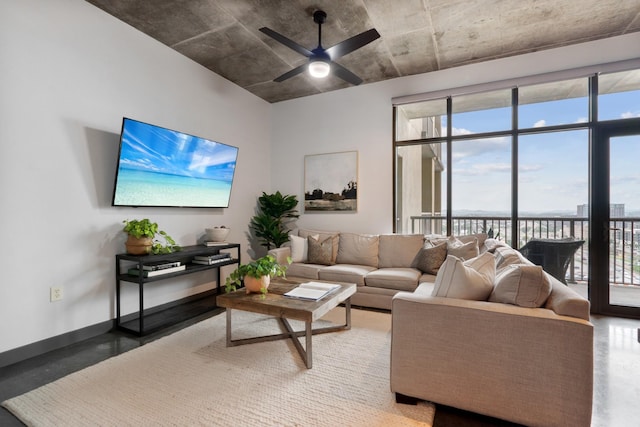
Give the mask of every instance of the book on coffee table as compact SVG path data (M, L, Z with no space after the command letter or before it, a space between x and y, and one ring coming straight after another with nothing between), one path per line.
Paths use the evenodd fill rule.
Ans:
M340 288L340 285L317 282L308 282L301 284L292 290L284 294L284 296L294 298L312 300L318 300L335 290Z

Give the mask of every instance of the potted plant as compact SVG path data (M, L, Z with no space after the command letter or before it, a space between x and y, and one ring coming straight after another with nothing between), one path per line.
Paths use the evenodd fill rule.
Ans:
M266 294L272 277L286 277L287 265L280 265L272 255L267 255L247 264L241 264L226 278L225 285L226 292L231 292L236 290L243 282L247 293L253 292ZM288 263L292 262L288 258Z
M261 241L261 245L266 247L268 250L274 247L277 248L289 240L289 222L299 217L295 208L298 203L297 197L293 195L282 195L279 191L273 194L267 194L263 192L262 196L258 200L258 213L252 218L250 226L254 231L257 238Z
M159 230L158 224L146 218L141 220L123 220L124 225L123 231L129 235L128 239L125 244L127 253L134 255L142 255L150 253L157 254L170 253L180 250L180 246L178 246L172 237L168 235L165 231ZM160 241L154 238L159 235L164 239L164 244Z

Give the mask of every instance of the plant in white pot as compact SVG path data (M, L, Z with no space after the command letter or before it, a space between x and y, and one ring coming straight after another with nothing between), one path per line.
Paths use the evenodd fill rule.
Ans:
M226 292L231 292L236 290L238 286L242 286L243 281L247 294L252 292L266 294L271 278L276 277L286 277L286 272L287 266L279 264L274 256L267 255L247 264L241 264L226 278L225 285Z

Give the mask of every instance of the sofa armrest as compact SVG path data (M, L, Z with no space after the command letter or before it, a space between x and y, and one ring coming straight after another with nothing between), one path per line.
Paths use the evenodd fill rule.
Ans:
M291 256L291 247L284 246L279 248L275 248L268 251L268 254L275 257L278 264L287 266L289 263L287 259Z
M551 310L540 308L525 308L505 304L434 297L400 291L392 300L391 389L394 392L527 425L590 425L593 383L593 325L586 320L558 315Z

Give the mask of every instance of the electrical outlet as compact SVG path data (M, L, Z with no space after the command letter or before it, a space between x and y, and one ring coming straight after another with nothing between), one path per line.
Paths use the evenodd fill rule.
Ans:
M63 296L63 292L61 287L51 287L50 290L50 301L52 302L60 300L62 300Z

